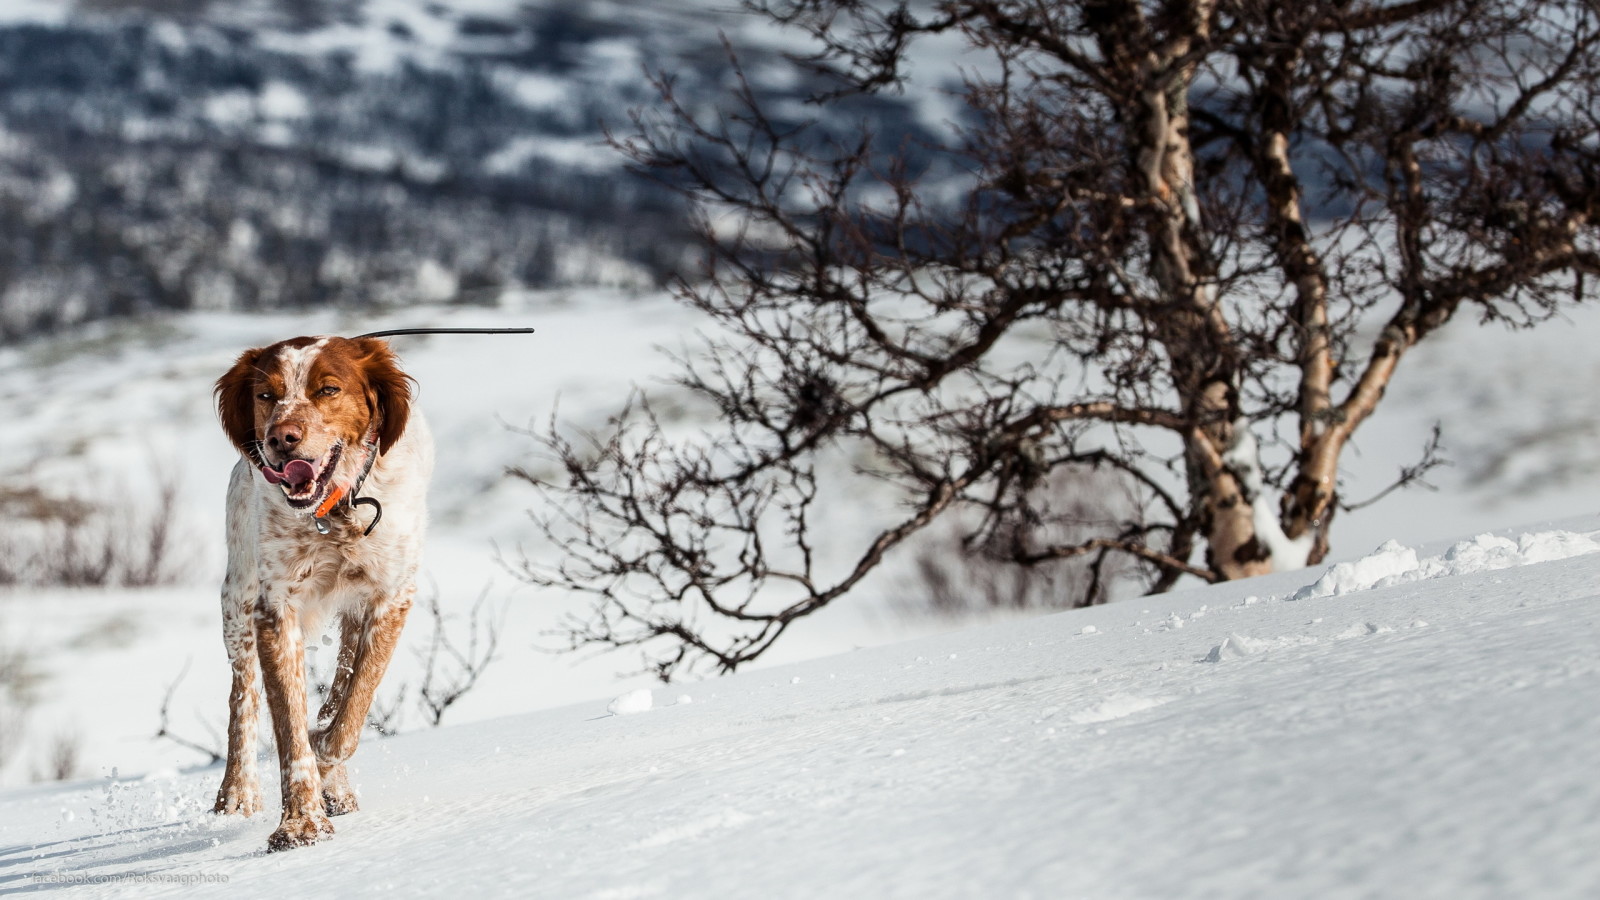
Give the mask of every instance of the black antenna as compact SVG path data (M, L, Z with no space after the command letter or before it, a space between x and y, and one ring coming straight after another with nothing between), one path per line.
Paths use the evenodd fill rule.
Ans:
M521 328L415 328L386 330L357 335L355 339L425 334L527 334L534 333L536 329L529 327Z

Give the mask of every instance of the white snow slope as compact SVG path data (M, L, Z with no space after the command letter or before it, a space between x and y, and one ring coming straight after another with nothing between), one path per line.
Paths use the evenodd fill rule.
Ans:
M872 648L681 688L605 701L365 742L354 761L363 810L339 819L328 843L276 855L263 852L277 809L246 821L206 813L221 772L216 767L0 792L0 890L51 890L98 879L94 896L309 895L619 897L1600 897L1600 559L1589 519L1557 531L1468 542L1435 557L1387 548L1293 600L1320 572L1292 573Z

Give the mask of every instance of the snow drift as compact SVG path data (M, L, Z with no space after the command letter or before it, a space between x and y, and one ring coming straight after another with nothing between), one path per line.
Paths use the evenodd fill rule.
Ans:
M1600 891L1600 782L1594 775L1600 693L1600 561L1592 535L1577 530L1465 542L1436 565L1370 565L1326 591L1297 591L1311 576L1294 573L966 631L703 683L689 704L674 688L620 696L609 715L603 701L365 743L353 765L363 811L336 819L337 835L324 845L269 856L263 851L277 811L246 821L206 813L220 773L215 767L13 790L0 794L0 889L30 890L97 881L96 896L293 895L309 882L336 894L622 897L678 896L1093 897L1251 896L1590 897ZM1419 574L1373 588L1388 570Z

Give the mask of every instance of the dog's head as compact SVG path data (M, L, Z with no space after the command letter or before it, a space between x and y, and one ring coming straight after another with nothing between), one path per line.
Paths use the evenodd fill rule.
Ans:
M215 393L223 428L236 447L273 482L281 486L292 508L314 510L337 484L348 490L361 475L366 463L363 441L375 434L378 454L386 453L403 434L409 415L413 381L400 370L387 342L377 338L300 337L244 352L231 369L216 382Z

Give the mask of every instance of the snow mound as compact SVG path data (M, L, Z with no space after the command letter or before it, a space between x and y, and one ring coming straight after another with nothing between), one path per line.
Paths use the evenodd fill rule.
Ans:
M1076 724L1093 724L1111 721L1162 705L1171 698L1153 697L1118 693L1082 711L1069 716L1069 720Z
M1272 648L1272 642L1248 637L1235 633L1229 635L1218 645L1212 648L1204 661L1213 663L1231 659L1237 659L1258 655Z
M1199 658L1197 662L1214 663L1260 656L1274 650L1301 647L1317 643L1319 638L1303 634L1280 635L1274 638L1255 638L1237 633L1229 633L1222 642L1212 647L1206 656ZM1322 621L1318 619L1312 622Z
M653 708L653 694L649 688L641 688L623 694L613 699L606 709L613 715L628 715L647 712Z
M1294 600L1312 599L1437 578L1495 570L1600 552L1600 547L1593 535L1564 531L1524 533L1517 540L1485 533L1453 545L1442 555L1419 560L1415 550L1390 539L1371 554L1355 561L1336 564L1314 583L1302 588L1293 595Z
M1392 627L1371 622L1363 622L1352 625L1335 636L1335 640L1345 640L1378 634L1392 632Z

